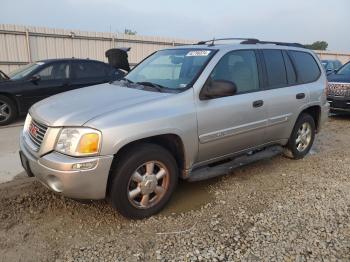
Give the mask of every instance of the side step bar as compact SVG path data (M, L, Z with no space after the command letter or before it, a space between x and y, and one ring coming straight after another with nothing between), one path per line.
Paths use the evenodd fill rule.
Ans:
M280 146L272 146L260 151L255 153L243 155L236 158L228 162L211 167L208 166L202 167L191 172L187 180L187 181L194 182L209 179L218 176L227 174L231 172L231 170L251 163L261 160L273 157L282 153L284 149Z

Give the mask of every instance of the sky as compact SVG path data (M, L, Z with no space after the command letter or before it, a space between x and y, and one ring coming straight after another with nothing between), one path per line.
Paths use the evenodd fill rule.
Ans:
M147 35L202 40L224 37L250 37L262 40L309 43L321 40L327 41L329 45L328 49L332 51L339 51L350 52L350 31L349 26L350 0L211 0L126 0L122 1L118 0L0 0L0 24L14 24L32 26L41 26L77 30L111 32L123 32L125 28L135 31L140 35Z

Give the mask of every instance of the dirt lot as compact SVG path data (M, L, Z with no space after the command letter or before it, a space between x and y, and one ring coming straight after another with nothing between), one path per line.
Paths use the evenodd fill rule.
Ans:
M200 260L229 260L264 261L350 260L350 117L332 117L318 137L311 153L304 160L294 161L280 156L238 169L231 175L200 183L181 183L172 201L162 213L152 218L141 221L131 221L123 218L118 214L104 201L82 204L51 193L34 180L21 175L12 182L0 185L0 261L80 261L93 260L98 261L177 260L181 261Z

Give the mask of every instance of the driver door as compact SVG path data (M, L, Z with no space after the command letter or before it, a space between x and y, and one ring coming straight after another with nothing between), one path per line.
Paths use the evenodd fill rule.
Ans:
M64 61L62 62L57 62L51 63L38 70L34 75L40 77L36 80L32 81L31 79L33 75L28 78L30 79L26 82L26 86L23 89L22 95L21 97L23 106L28 109L33 104L43 99L56 94L70 90L70 65L69 61Z
M255 50L238 50L230 52L223 56L215 67L210 75L211 80L224 80L234 82L237 88L237 92L235 95L205 100L199 100L197 107L199 150L197 162L205 162L223 157L261 145L264 141L264 134L267 123L267 111L264 102L264 93L261 88L259 75L260 69L257 62L257 56Z

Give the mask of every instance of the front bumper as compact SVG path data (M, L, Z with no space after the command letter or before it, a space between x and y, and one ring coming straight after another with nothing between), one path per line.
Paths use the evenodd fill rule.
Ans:
M333 111L339 111L350 112L350 97L336 96L328 96L327 99L330 104L330 109Z
M20 150L22 164L29 175L34 175L40 182L53 191L68 197L80 199L105 199L109 172L113 160L113 156L103 156L78 158L72 157L55 152L52 152L42 156L38 157L31 153L31 151L27 147L21 135L20 144ZM73 170L71 165L78 164L82 164L88 162L92 162L96 163L95 168L84 170Z

